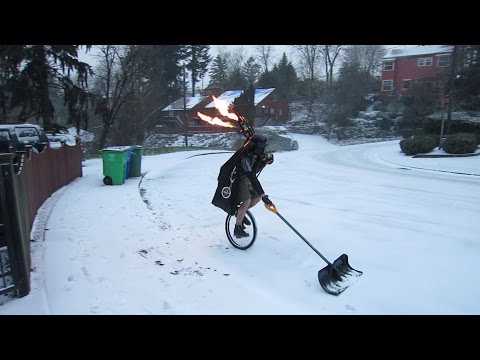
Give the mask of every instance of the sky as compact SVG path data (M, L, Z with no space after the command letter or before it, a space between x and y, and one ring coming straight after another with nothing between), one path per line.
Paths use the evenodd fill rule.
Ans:
M233 52L240 51L244 55L245 61L250 56L255 56L255 45L211 45L210 53L212 60L221 52ZM273 64L277 63L281 58L284 52L290 60L294 56L294 51L290 45L272 45L272 52L270 62ZM87 63L95 67L98 63L98 50L97 45L93 45L90 51L85 52L85 49L81 49L78 53L79 60ZM208 86L209 80L209 74L207 73L203 80L203 85L201 81L196 85L202 88Z
M87 159L82 166L83 175L54 193L39 209L33 226L31 292L23 298L0 297L0 315L23 314L46 315L68 314L83 315L245 315L407 315L463 315L480 314L480 273L477 268L480 255L480 194L480 156L445 158L413 158L400 153L399 140L343 146L334 145L317 135L287 134L299 143L298 151L274 152L274 162L259 175L262 185L282 216L327 259L333 261L342 254L347 254L351 266L364 274L338 297L324 292L316 275L327 264L276 215L260 204L251 209L258 227L257 240L248 250L238 250L227 241L224 225L226 213L211 204L220 167L231 156L231 152L202 150L142 157L142 177L128 178L123 185L108 186L103 184L102 159Z
M244 45L211 45L210 54L213 60L219 53L226 52L232 52L230 53L241 52L244 56L245 60L250 56L255 56L256 51L255 48L257 45ZM297 55L295 50L292 46L287 44L288 45L272 45L272 52L270 61L270 65L272 65L279 62L284 53L286 54L287 58L295 64L296 64ZM85 53L85 49L81 49L79 52L79 60L86 62L95 67L98 62L98 51L97 46L94 45L89 52ZM405 47L409 48L418 46L416 45L384 45L385 49L389 50L396 49L401 49ZM200 89L207 87L210 80L208 72L203 79L203 81L198 82L197 85Z

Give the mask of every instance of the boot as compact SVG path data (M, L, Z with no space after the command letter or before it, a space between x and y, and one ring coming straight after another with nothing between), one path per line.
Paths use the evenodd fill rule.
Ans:
M245 232L242 226L243 225L235 225L234 234L235 237L240 238L245 237L249 237L249 234Z
M251 223L247 217L245 216L242 222L243 225L250 226L251 224Z

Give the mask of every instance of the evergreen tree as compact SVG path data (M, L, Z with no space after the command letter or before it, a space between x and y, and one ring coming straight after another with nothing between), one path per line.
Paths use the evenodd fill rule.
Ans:
M233 104L239 113L246 118L248 124L250 124L253 128L254 124L254 120L256 115L255 102L254 103L255 97L255 88L251 83L246 90L241 93L238 97L234 99Z
M89 65L78 60L78 52L82 45L3 45L0 49L0 72L1 76L0 85L0 104L3 114L22 122L34 116L40 124L47 129L53 121L55 109L52 102L51 95L52 89L59 88L63 93L65 103L69 104L70 116L77 120L85 118L78 113L84 111L88 104L87 81L92 72ZM71 80L75 72L76 80ZM87 52L91 46L86 46Z
M261 72L261 67L256 61L253 56L250 56L247 60L242 67L242 73L246 80L248 84L255 84L259 76L260 70Z
M208 45L184 45L185 57L186 61L187 59L186 68L190 71L191 75L192 96L195 96L195 85L207 72L208 68L211 58L209 54L210 46Z
M458 57L456 63L457 65L455 71L458 75L455 80L455 100L458 107L464 110L480 111L480 45L457 45L458 49Z
M344 62L339 72L339 76L334 88L332 90L333 95L331 99L333 106L333 110L330 118L330 122L343 126L348 125L350 117L356 116L360 110L364 109L366 105L365 97L371 89L372 77L368 72L361 69L359 63L355 61L356 62Z
M288 101L293 97L295 93L298 80L295 69L290 61L289 62L285 53L284 52L282 58L279 63L275 68L275 72L278 72L275 76L277 83L276 87L281 97L282 98Z
M276 87L278 83L275 74L278 74L278 71L277 71L271 70L273 71L267 71L262 74L261 75L258 81L257 86L260 88L271 88ZM274 65L274 70L276 67L276 65Z
M240 89L244 89L248 86L248 82L247 80L242 73L240 69L236 69L232 71L232 72L229 76L227 86L228 89L235 90Z
M282 58L279 63L274 65L271 71L262 74L258 82L258 87L265 88L276 88L280 97L285 100L290 101L295 95L299 81L294 67L291 62L289 62L285 53L284 52Z
M182 74L182 68L179 64L184 55L179 45L137 45L129 47L131 53L136 52L135 61L128 70L130 74L127 81L131 84L132 90L117 117L111 139L113 143L128 144L140 143L155 129L161 109L183 94L179 80Z
M226 58L219 54L214 58L210 71L210 84L214 84L223 88L226 88L228 83L228 75L227 71L228 67L228 63Z

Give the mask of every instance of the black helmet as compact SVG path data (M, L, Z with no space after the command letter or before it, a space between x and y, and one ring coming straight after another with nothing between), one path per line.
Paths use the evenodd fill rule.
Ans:
M261 155L265 150L266 145L267 141L267 137L263 135L259 134L256 134L251 137L250 152L251 152L257 155Z

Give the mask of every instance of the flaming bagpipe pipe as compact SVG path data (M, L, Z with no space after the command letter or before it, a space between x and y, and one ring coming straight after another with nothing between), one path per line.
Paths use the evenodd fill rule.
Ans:
M245 137L247 141L251 139L255 133L253 126L249 123L245 117L239 114L239 113L233 104L230 104L223 100L220 100L213 96L215 107L219 111L221 115L229 119L229 120L225 120L221 119L217 117L211 117L207 115L197 112L198 117L202 120L207 122L213 125L218 125L231 128L234 127L239 129L239 130ZM230 120L233 120L233 124Z
M309 247L327 263L328 265L318 271L318 279L321 286L327 293L334 295L338 295L355 282L364 272L355 269L351 267L348 261L348 257L345 253L340 256L332 263L325 257L301 234L279 213L275 205L265 195L264 200L266 209L274 213L296 233ZM255 133L254 129L244 116L240 115L234 106L213 97L215 103L215 107L219 110L221 114L229 119L234 120L238 126L240 131L246 139L241 149L246 149L252 138ZM197 113L199 117L203 120L213 124L229 127L237 127L229 122L224 121L216 117L212 118L201 113Z

